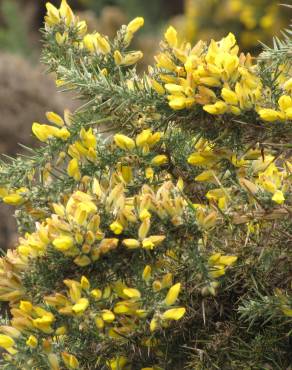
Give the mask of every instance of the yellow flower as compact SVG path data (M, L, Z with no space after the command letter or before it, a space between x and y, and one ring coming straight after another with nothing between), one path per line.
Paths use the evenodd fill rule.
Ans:
M177 32L174 27L170 26L165 33L165 38L169 45L169 46L173 47L173 48L177 46Z
M214 104L212 104L204 105L203 108L205 111L211 114L216 115L224 114L227 111L228 107L226 103L222 101L218 101Z
M51 325L55 319L54 320L54 316L50 313L49 312L40 317L33 320L33 326L38 329L47 334L49 334L53 332Z
M170 83L165 85L165 88L169 93L180 96L184 91L185 90L183 86L175 84Z
M151 213L146 209L142 209L139 213L139 219L142 221L147 218L151 218Z
M114 135L114 140L116 145L120 148L124 150L130 151L134 149L135 148L135 144L134 140L122 134L118 134Z
M278 204L283 204L285 200L285 198L282 191L280 190L275 190L277 191L273 194L272 199L272 200Z
M114 321L115 320L115 316L113 312L109 310L103 310L102 313L102 319L106 322L110 323Z
M0 334L0 347L4 348L7 351L11 354L14 354L18 352L12 347L15 345L15 341L9 336L2 334Z
M144 249L148 249L152 250L153 249L165 240L165 236L163 235L153 235L146 238L142 241L142 246Z
M50 370L58 370L60 369L58 356L52 353L49 353L48 356L48 361L50 366Z
M122 55L122 59L119 65L128 66L130 66L137 63L142 57L143 59L143 53L140 51L136 51L128 53L123 56Z
M108 362L108 366L109 366L111 370L123 370L127 364L128 362L127 358L123 356L119 356L119 357L112 359L109 361Z
M150 323L150 331L152 332L156 330L158 326L158 323L156 318L152 318L152 319Z
M177 96L179 97L175 97L170 100L169 105L173 110L181 110L186 108L186 98L182 96Z
M3 198L4 203L15 206L21 205L25 200L21 195L17 193L13 193L8 195Z
M54 239L52 243L57 250L62 251L66 251L73 247L74 243L73 237L64 235L59 237L55 239Z
M141 296L141 292L140 294L139 290L132 288L125 288L124 290L123 288L123 293L129 298L140 298Z
M32 131L34 134L40 141L45 142L49 139L53 137L59 138L63 140L64 141L66 141L70 135L69 131L65 128L64 127L60 129L57 128L52 126L41 124L34 122L32 126Z
M62 140L65 141L70 137L70 133L67 129L67 128L62 127L64 128L59 129L58 128L56 132L54 132L53 136Z
M68 34L69 33L65 32L62 34L59 32L57 32L55 36L56 42L57 40L58 45L63 45L66 41L68 38Z
M62 352L62 359L65 365L68 369L78 369L79 367L79 362L77 358L75 356L70 354L66 352Z
M220 256L220 257L217 262L220 264L223 264L225 266L229 266L233 264L237 261L238 257L236 256L230 256L224 255L226 256Z
M223 88L221 92L221 96L222 96L226 103L234 105L237 105L238 103L238 98L236 93L231 90L227 88Z
M186 311L187 310L183 307L178 307L180 308L176 308L170 309L164 312L162 316L162 319L167 320L174 320L176 321L181 319L184 315Z
M286 112L287 109L292 108L292 99L291 97L287 95L284 95L280 97L278 101L279 106L282 112Z
M167 163L168 161L168 159L166 155L159 155L155 156L151 161L151 164L155 166L159 166Z
M163 277L161 282L162 284L162 288L164 288L171 287L173 283L173 274L171 273L166 273Z
M64 121L61 116L60 116L57 114L53 112L48 112L47 111L46 116L49 121L50 122L62 127L63 125L64 127Z
M97 33L94 35L96 39L96 43L99 50L104 54L106 54L110 53L111 49L109 42L103 37L98 33Z
M33 308L33 306L31 302L27 301L25 301L21 300L19 306L20 310L29 314L32 312Z
M69 162L67 170L69 176L74 178L76 180L74 181L79 181L81 178L81 174L79 168L78 160L75 158L74 158Z
M163 86L160 83L153 79L151 79L150 82L152 87L159 95L163 95L165 94L165 90Z
M127 26L127 31L132 33L136 33L144 24L144 18L140 17L135 17Z
M89 302L87 298L81 298L75 303L77 304L73 305L72 310L75 314L80 314L84 313L87 308L88 308L89 304Z
M88 279L84 276L82 276L81 279L80 283L82 288L82 289L87 290L90 288L90 283Z
M66 327L65 326L61 326L57 328L56 331L56 335L61 335L59 336L67 334L68 331Z
M136 144L138 147L142 147L146 145L151 136L151 131L150 129L146 129L141 132L141 133L136 136Z
M279 120L281 120L283 117L280 112L276 111L272 109L260 109L259 112L260 117L265 121L272 122Z
M235 55L225 54L224 58L223 67L230 79L237 69L239 64L239 58Z
M38 343L38 339L33 335L30 335L26 342L26 345L32 348L33 348L37 347Z
M90 294L95 300L99 300L102 296L102 291L99 289L93 289L90 293Z
M200 79L200 83L211 87L220 87L221 85L221 83L218 78L212 77L201 77Z
M208 159L207 159L198 153L194 153L190 155L188 159L188 163L192 165L205 165L208 161Z
M74 259L74 263L79 266L82 267L89 266L87 265L91 264L91 260L88 256L84 255L80 255L82 256L78 256Z
M138 233L139 239L143 240L147 235L150 229L150 220L151 219L147 218L143 220L139 228Z
M140 242L138 240L134 239L124 239L122 243L124 246L130 249L135 249L140 247Z
M122 165L120 167L121 174L123 179L127 184L131 182L133 178L133 174L132 169L130 166Z
M173 285L169 290L165 299L165 304L168 305L173 305L177 299L181 288L181 284L180 283L176 283L178 284Z
M59 12L60 12L61 17L65 20L66 25L69 26L74 23L75 17L72 11L72 10L67 3L67 1L66 0L62 0Z
M266 121L270 122L279 121L291 120L292 118L292 99L289 95L284 95L279 98L278 102L280 110L279 111L272 109L259 109L258 113L263 120Z
M195 180L201 182L207 181L211 181L214 180L214 172L211 170L206 170L204 171L195 177Z
M286 91L291 92L292 92L292 76L291 78L287 80L284 84L284 86L283 86Z
M104 327L104 322L102 318L100 317L96 317L95 320L96 327L99 329L103 329Z
M142 276L143 280L147 281L145 282L149 281L149 280L151 277L151 270L152 272L151 266L147 265L146 265L143 271Z
M163 68L168 70L171 71L175 71L176 67L176 66L170 58L166 55L162 53L156 56L155 55L155 59L157 63L157 67Z
M91 34L86 34L83 39L83 43L86 49L90 52L95 52L97 47L97 42L95 36Z
M154 172L152 168L150 167L149 167L145 169L145 175L146 179L150 179L148 180L152 181L154 176Z
M152 287L154 292L157 292L161 290L162 288L162 284L159 280L155 280L154 282L153 280Z
M52 26L58 24L60 21L60 15L58 10L55 6L50 3L46 3L47 13L45 20L47 25Z
M85 35L87 31L87 25L85 21L83 21L85 20L81 21L77 23L78 35L81 36Z
M120 222L116 221L114 222L110 225L110 229L112 230L114 234L118 235L122 233L123 231L123 226Z
M119 65L117 66L121 65L123 58L120 52L121 51L115 50L114 54L114 58L116 65Z
M53 134L57 129L51 126L47 125L43 125L36 122L34 122L32 126L32 131L34 134L40 141L45 142L50 138L53 137Z
M83 127L80 132L80 138L82 139L82 143L85 147L89 149L92 148L96 148L97 144L97 141L95 136L93 133L93 132L92 128L86 131Z

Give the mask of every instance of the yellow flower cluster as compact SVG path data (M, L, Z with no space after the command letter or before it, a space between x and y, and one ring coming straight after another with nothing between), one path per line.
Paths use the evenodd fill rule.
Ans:
M63 0L59 9L50 3L46 3L47 10L47 14L45 18L45 23L48 30L57 25L61 25L66 28L76 28L78 38L73 42L73 46L80 50L86 50L91 56L102 55L108 60L107 58L113 59L117 66L130 66L134 64L143 57L143 53L140 51L134 51L126 53L120 49L112 50L112 46L107 37L102 35L98 32L87 34L87 25L85 21L80 21L73 13L66 0ZM135 33L143 26L145 20L141 17L137 17L129 23L125 29L123 29L123 49L128 46L131 42ZM56 32L55 37L57 44L61 46L69 42L68 31L66 30L63 32ZM63 81L61 80L57 80L57 85L62 87ZM107 76L107 68L102 68L102 73Z
M72 316L83 322L83 330L92 330L93 324L98 332L106 332L106 335L115 340L123 340L123 336L137 330L137 320L144 320L153 309L149 306L149 312L141 307L143 302L139 290L127 287L123 282L118 281L111 285L107 285L103 290L96 288L92 289L89 280L83 275L80 282L72 280L64 280L68 290L66 295L58 293L52 296L47 296L43 299L49 307L53 307L62 316ZM59 359L53 351L55 344L68 333L68 326L58 326L56 317L50 312L38 306L34 306L31 302L22 300L17 307L11 310L12 315L11 326L1 326L0 331L5 334L0 334L0 346L13 356L17 353L17 339L24 336L26 345L31 348L42 347L48 357L48 361L52 369L60 369ZM185 308L181 307L173 308L167 308L174 305L178 298L182 285L178 283L170 287L162 304L166 310L160 314L156 313L150 323L150 330L154 331L161 325L167 326L171 320L180 320L185 313ZM63 352L62 359L66 367L70 369L77 369L79 365L78 359L73 355ZM53 334L49 339L37 339L42 334ZM112 305L113 299L115 303L112 310L106 307L106 302ZM114 370L114 360L109 365Z
M168 48L156 57L157 66L160 71L159 78L164 84L165 90L169 93L168 98L170 107L175 110L188 109L197 104L202 105L204 110L211 114L219 114L230 113L238 115L243 111L249 110L254 107L256 102L261 96L261 91L262 87L260 81L255 72L255 68L252 64L250 55L245 56L244 54L238 55L239 48L236 44L235 36L231 33L220 41L216 43L213 39L208 47L202 42L197 43L192 49L189 43L178 46L177 33L172 26L164 33ZM160 92L156 87L159 82L155 82L152 87Z
M221 166L222 160L227 160L235 167L238 181L242 188L255 196L259 191L271 193L271 200L279 204L283 204L285 200L284 193L288 193L291 186L290 178L291 170L291 163L287 160L282 161L282 165L278 167L275 162L276 158L272 155L268 155L263 158L260 149L251 149L243 156L239 158L230 150L222 148L218 149L213 147L207 140L199 139L195 145L196 151L189 156L188 163L194 166L205 169L195 177L195 181L202 182L206 182L220 187L209 190L205 195L209 202L215 202L221 210L224 210L232 200L232 189L226 188L222 185L222 180L226 180L231 175L226 171L222 178L222 171Z
M34 134L40 141L45 142L52 138L58 138L65 141L71 136L68 130L65 126L66 121L66 125L70 125L69 113L67 110L65 113L65 119L53 112L47 112L46 116L51 125L37 123L37 122L33 123L32 127L32 131Z
M199 39L205 39L218 32L218 28L221 31L231 30L238 35L240 46L246 48L254 48L258 47L258 40L265 42L271 38L281 27L285 27L285 22L290 20L286 16L285 12L278 4L276 0L224 0L215 3L211 0L201 1L203 0L184 0L184 14L182 18L177 21L179 31L189 42Z
M239 54L239 49L236 43L235 36L231 33L218 42L212 40L208 47L204 42L200 41L192 48L188 42L179 44L176 30L171 25L165 33L165 50L155 57L159 73L150 79L151 86L158 94L163 95L167 93L167 97L170 107L175 110L194 109L196 105L203 106L203 110L212 115L222 115L228 113L236 116L252 110L257 112L262 120L267 122L282 121L288 121L292 119L291 112L292 103L291 90L291 78L286 79L281 87L283 93L278 102L279 110L268 108L262 108L263 102L263 94L265 89L258 75L257 65L252 63L252 59L250 55Z
M142 248L152 250L164 241L166 235L149 235L151 227L151 218L154 213L161 219L169 219L175 225L179 225L183 222L182 218L185 211L185 202L171 182L165 182L155 194L149 186L144 185L140 194L133 198L126 197L124 185L120 183L111 185L110 189L104 189L97 179L94 179L90 194L77 191L70 197L65 206L61 204L53 204L54 214L44 222L38 225L37 231L20 239L20 243L17 249L18 253L25 262L29 262L28 258L34 258L44 255L49 245L53 246L56 250L72 258L77 265L84 267L96 261L104 255L117 248L120 244L130 249ZM105 209L107 213L113 220L107 229L100 227L103 222L102 217L99 213L99 209ZM137 227L136 238L127 238L119 239L115 237L126 233L131 224Z

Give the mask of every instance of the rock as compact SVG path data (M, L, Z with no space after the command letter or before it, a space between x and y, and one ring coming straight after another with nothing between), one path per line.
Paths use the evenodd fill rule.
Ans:
M31 126L34 121L45 122L45 111L53 111L62 115L65 108L72 110L77 107L77 102L70 97L57 91L53 78L53 76L46 75L41 67L32 65L22 57L6 53L0 53L0 153L15 156L16 153L22 152L22 148L17 143L21 143L27 146L33 146L37 144L31 133ZM14 210L0 203L0 248L6 249L12 245L15 240L15 222L12 215Z

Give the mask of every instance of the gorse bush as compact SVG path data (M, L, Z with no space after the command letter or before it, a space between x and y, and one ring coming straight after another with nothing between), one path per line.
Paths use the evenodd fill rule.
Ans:
M0 300L9 302L9 311L0 328L0 345L4 350L1 365L2 369L251 369L287 369L291 362L292 295L291 290L291 170L291 126L292 120L291 31L272 49L267 48L258 59L239 53L234 34L229 34L220 41L199 42L194 46L179 41L176 30L172 27L167 30L154 66L142 77L136 74L135 65L142 57L142 52L128 50L133 36L143 24L143 18L137 18L121 29L113 41L98 33L88 34L86 24L76 18L65 0L59 10L48 2L43 35L43 61L56 76L56 84L64 91L73 90L84 103L75 113L65 111L64 118L50 111L46 115L48 123L33 123L32 132L43 144L40 148L28 151L27 155L1 163L1 197L5 203L15 206L20 238L16 249L7 251L0 263Z
M209 0L184 0L185 14L185 22L180 26L189 40L199 39L208 39L212 35L221 34L225 30L234 32L238 37L238 42L240 46L246 49L251 48L258 50L259 46L258 39L265 43L269 43L274 33L280 33L280 30L289 19L289 12L276 0L223 0L219 1Z

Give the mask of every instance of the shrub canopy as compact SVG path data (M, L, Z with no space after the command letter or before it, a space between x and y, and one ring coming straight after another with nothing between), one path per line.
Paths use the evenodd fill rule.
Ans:
M142 76L136 75L135 66L143 54L129 49L133 36L143 24L143 18L137 18L121 29L113 41L98 33L87 34L86 23L75 16L67 3L63 0L59 9L48 3L43 34L43 61L56 76L57 86L64 91L73 90L84 103L75 113L64 110L64 118L51 111L46 114L47 123L33 123L32 132L44 145L0 166L0 195L4 202L15 206L20 237L17 249L8 251L0 260L0 300L9 302L9 314L0 327L0 346L6 351L0 361L2 369L240 369L287 368L291 362L291 323L292 311L291 278L291 170L292 77L291 72L291 40L289 31L276 49L267 49L258 59L240 53L234 35L230 33L220 41L199 42L194 46L182 41L173 27L168 28L155 64Z

